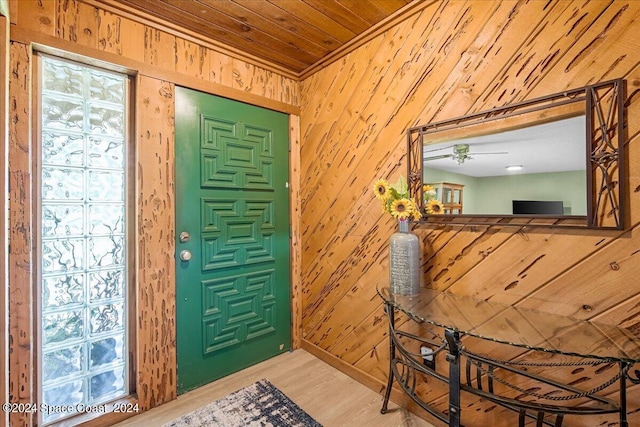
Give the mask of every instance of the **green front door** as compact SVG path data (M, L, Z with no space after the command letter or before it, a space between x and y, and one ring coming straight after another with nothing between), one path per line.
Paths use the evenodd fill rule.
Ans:
M176 93L175 149L176 153L176 271L178 389L181 393L247 367L290 349L291 333L290 319L288 171L288 118L285 114L178 87Z

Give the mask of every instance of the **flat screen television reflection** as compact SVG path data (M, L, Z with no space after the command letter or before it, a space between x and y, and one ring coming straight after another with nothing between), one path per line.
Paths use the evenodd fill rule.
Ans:
M518 214L523 215L563 215L563 201L545 201L523 200L512 200L512 211L514 215Z

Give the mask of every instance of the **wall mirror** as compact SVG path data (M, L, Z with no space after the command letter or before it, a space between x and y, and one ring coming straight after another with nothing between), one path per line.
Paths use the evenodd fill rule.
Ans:
M619 79L547 96L458 118L418 126L408 130L408 178L411 194L422 208L423 222L461 224L541 225L559 227L583 227L621 230L624 226L625 191L624 186L624 81ZM434 199L440 201L443 211L427 214L427 210Z

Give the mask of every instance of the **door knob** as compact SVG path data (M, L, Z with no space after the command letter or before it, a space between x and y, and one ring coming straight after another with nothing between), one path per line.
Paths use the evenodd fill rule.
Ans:
M192 256L192 253L188 250L182 250L179 256L182 261L187 261L191 260Z

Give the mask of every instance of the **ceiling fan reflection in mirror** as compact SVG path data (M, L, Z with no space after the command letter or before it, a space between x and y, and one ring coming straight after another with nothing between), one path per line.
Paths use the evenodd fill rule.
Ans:
M474 159L472 156L481 155L508 154L508 152L475 152L471 153L470 148L468 144L455 144L450 146L431 150L424 150L425 156L424 161L434 160L447 158L451 158L456 161L459 165L463 164L465 161ZM432 156L426 156L426 153L431 152L444 150L452 148L453 152L449 154L444 154Z

